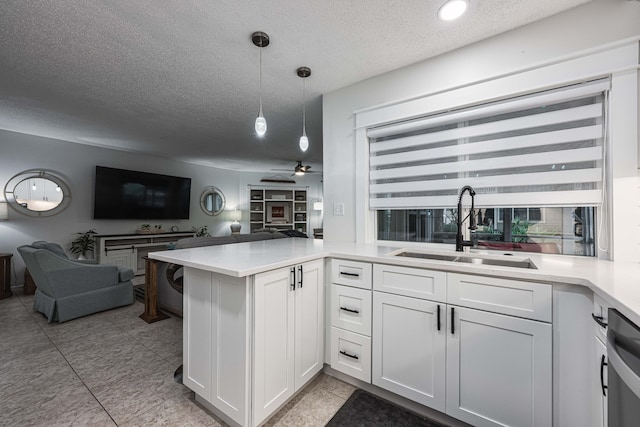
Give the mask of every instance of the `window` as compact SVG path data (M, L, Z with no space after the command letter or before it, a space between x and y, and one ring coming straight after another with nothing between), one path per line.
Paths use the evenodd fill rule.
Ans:
M377 240L433 242L454 242L457 225L455 209L458 191L465 185L473 186L480 228L475 236L481 246L488 248L595 256L594 225L595 209L602 201L606 96L609 81L596 81L555 90L539 93L368 130L370 162L369 180L370 208L377 211Z
M500 250L534 252L589 256L595 256L596 250L594 236L594 207L566 208L554 208L484 208L477 211L478 228L471 238L479 248ZM412 210L377 210L377 240L454 244L457 230L457 209L416 209ZM528 212L529 218L519 215Z

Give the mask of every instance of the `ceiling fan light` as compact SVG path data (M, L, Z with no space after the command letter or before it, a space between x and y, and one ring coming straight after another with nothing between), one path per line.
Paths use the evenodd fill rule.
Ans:
M256 118L255 125L255 130L258 136L264 136L267 130L267 123L265 119L262 115L260 115Z
M468 2L465 0L449 0L441 6L438 12L438 18L444 21L449 21L454 20L458 18L464 14L468 6Z
M306 135L302 135L299 141L299 146L301 150L301 151L305 152L308 148L309 146L309 141Z
M303 170L296 170L294 174L297 176L301 176L305 175L305 171Z

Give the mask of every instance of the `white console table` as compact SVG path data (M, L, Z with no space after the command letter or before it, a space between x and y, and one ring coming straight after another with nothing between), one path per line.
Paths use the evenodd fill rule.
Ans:
M146 257L149 252L165 250L168 244L173 243L182 238L188 237L192 237L196 234L192 232L168 232L166 233L130 234L96 235L95 238L96 243L95 252L98 263L103 264L111 264L131 268L135 271L136 275L145 275L145 261L143 257Z

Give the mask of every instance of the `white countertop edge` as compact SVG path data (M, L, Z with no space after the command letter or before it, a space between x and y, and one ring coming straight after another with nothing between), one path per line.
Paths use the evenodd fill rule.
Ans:
M325 244L313 242L287 244L284 238L266 244L250 242L230 245L221 245L234 248L208 250L204 248L187 249L149 253L149 257L161 261L177 263L185 266L239 278L318 259L335 258L364 262L378 263L459 273L516 279L533 282L582 286L589 289L611 306L617 309L635 323L640 325L640 263L617 263L590 258L524 253L513 253L514 258L530 258L539 269L517 269L509 267L469 264L392 256L388 254L399 250L401 246L344 244ZM463 255L499 257L503 254L467 252ZM427 249L426 252L457 254L450 250ZM215 256L228 257L216 263L211 261ZM240 257L251 258L242 262L237 262ZM250 255L254 249L257 254L254 260Z

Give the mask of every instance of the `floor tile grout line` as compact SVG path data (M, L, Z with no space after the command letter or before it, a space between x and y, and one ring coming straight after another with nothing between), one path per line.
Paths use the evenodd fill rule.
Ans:
M86 389L105 412L115 425L118 426L118 425L109 412L103 405L93 392L78 373L61 350L46 332L43 326L33 318L34 321L42 331L43 333L60 354L67 364L72 371Z

